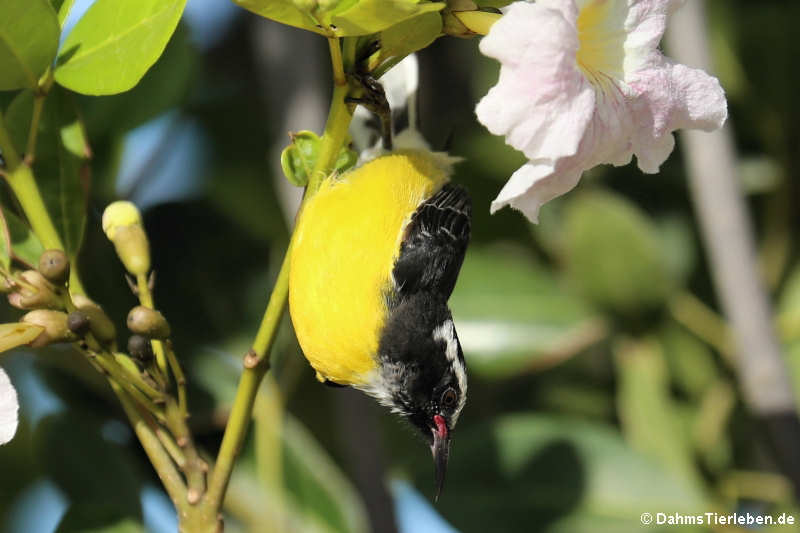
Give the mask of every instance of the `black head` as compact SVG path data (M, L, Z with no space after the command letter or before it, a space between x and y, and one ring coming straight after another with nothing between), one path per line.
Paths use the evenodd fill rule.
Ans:
M377 383L367 391L394 412L403 416L418 429L431 447L436 469L437 487L437 499L443 485L449 453L451 435L466 400L467 384L466 369L462 352L449 311L444 303L421 294L397 306L389 316L380 341L381 375Z

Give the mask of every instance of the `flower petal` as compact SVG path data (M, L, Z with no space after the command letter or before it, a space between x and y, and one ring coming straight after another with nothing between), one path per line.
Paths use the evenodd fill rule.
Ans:
M18 421L18 401L16 392L6 373L0 367L0 445L4 444L10 441L16 432Z
M639 131L632 138L640 169L649 173L657 172L660 165L668 157L674 144L671 134L675 129L688 128L710 131L720 128L727 119L727 104L724 92L717 79L700 70L676 64L664 57L660 68L648 69L637 72L628 83L637 94L634 110Z
M542 205L550 200L567 192L576 186L583 170L582 168L564 169L557 173L551 164L529 162L515 171L498 196L491 204L490 211L492 213L507 205L519 210L532 222L537 222L539 209Z
M494 134L506 136L507 143L526 154L530 158L553 160L576 152L585 128L591 118L595 102L595 93L576 65L575 56L578 46L578 37L574 22L574 15L551 6L561 5L567 12L574 1L552 1L545 3L530 4L521 2L510 5L507 13L492 28L490 32L480 43L481 52L502 62L498 83L476 106L477 118Z

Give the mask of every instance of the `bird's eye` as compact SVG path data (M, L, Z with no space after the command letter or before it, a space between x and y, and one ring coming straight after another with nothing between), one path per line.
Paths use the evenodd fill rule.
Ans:
M457 399L457 395L456 391L452 388L448 388L444 393L442 397L441 402L444 407L449 408L455 406Z

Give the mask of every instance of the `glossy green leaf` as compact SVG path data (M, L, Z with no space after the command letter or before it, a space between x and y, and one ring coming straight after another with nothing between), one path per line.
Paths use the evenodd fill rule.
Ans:
M116 0L97 0L79 21L61 46L54 77L58 83L77 92L92 95L103 95L120 93L134 87L161 55L176 27L184 8L186 0L142 0L134 2L120 2Z
M76 0L50 0L56 13L57 11L59 24L63 27L64 24L75 1Z
M629 313L662 303L674 287L662 249L662 243L656 228L648 216L627 200L610 192L595 191L574 197L565 208L564 225L564 253L568 275L587 297L599 304L617 311Z
M641 531L640 515L644 512L704 512L708 505L702 492L679 476L631 449L611 426L554 416L519 414L504 417L458 432L451 454L447 485L436 508L459 530L466 533L488 531L520 531L520 524L536 524L535 531L574 533L595 533L599 531L633 533ZM423 489L430 484L430 464L415 465L416 478ZM699 531L688 528L680 531Z
M26 223L9 210L3 207L2 210L2 215L7 228L11 245L11 254L13 259L31 268L35 268L44 249L42 244Z
M392 26L381 32L380 39L381 44L380 53L381 57L385 59L393 57L404 57L431 44L435 39L441 35L442 27L442 16L437 12L429 12L412 18Z
M578 352L606 335L605 324L588 305L565 289L551 273L522 250L510 248L481 248L473 246L469 250L449 304L453 313L459 337L471 370L485 376L502 377L537 368L550 366Z
M55 58L60 32L59 23L56 14L48 0L4 0L0 6L0 74L0 91L36 87L39 79Z
M325 35L334 35L340 37L366 35L378 32L423 13L440 11L445 6L445 2L428 2L424 0L336 0L324 2L301 0L233 0L237 5L262 16L292 26L301 28Z
M168 110L179 106L189 90L196 71L197 53L190 40L189 32L183 24L179 24L160 58L133 89L120 94L100 98L84 96L79 98L79 102L90 139L95 141L105 135L113 135L130 130L160 115Z

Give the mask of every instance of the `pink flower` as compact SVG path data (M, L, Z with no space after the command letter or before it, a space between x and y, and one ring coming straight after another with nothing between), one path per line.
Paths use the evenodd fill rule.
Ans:
M535 3L515 2L480 43L480 52L501 62L499 81L477 105L477 118L494 134L505 135L507 143L524 153L530 161L515 172L490 207L493 212L509 204L535 222L541 205L575 187L584 171L600 164L626 165L635 153L640 170L655 174L674 148L673 131L680 128L696 128L708 131L720 128L727 118L727 102L717 79L702 71L674 63L658 50L670 10L681 2L666 0L539 0Z
M9 379L6 373L0 367L0 445L4 444L11 440L16 432L18 421L18 409L19 407L16 392Z

